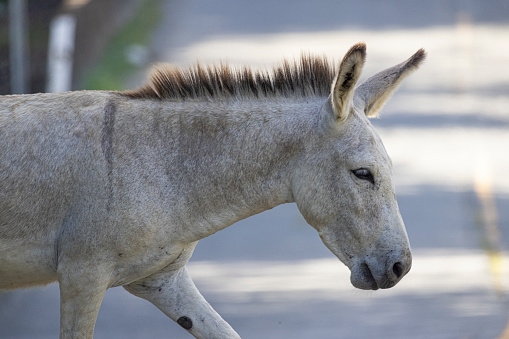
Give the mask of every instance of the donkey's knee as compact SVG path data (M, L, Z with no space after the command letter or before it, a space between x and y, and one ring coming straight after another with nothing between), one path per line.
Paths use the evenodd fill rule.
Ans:
M208 303L199 292L189 276L185 267L177 271L161 273L140 281L136 282L124 287L127 291L152 303L196 338L211 339L216 339L229 338L234 339L240 337L230 326Z

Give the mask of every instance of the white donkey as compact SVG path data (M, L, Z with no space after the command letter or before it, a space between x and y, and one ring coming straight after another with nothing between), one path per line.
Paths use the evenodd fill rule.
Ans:
M5 96L0 99L0 289L12 289L59 282L61 303L60 338L91 338L99 308L105 292L109 287L122 286L133 294L151 302L197 338L239 338L238 334L218 315L199 293L185 268L198 241L242 219L284 203L295 202L308 223L316 229L325 244L351 271L351 282L358 289L392 288L411 268L411 254L408 239L395 197L391 162L368 117L374 116L403 78L416 69L426 55L422 49L405 62L383 71L356 87L365 59L365 44L357 44L348 51L337 72L326 60L307 56L292 64L285 62L271 73L226 67L163 68L156 71L149 84L130 92L87 91L52 94Z

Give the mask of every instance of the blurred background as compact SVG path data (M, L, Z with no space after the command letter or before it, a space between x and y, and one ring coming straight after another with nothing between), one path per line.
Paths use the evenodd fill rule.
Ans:
M152 63L166 62L184 65L224 61L267 68L285 57L292 59L304 52L323 54L339 62L349 47L360 40L368 44L368 56L363 78L406 59L421 47L428 51L428 60L404 84L384 108L380 119L372 119L393 161L398 199L414 253L413 269L394 289L372 292L356 290L349 283L349 271L323 245L314 230L306 224L292 203L247 219L200 242L188 267L201 293L243 338L509 338L509 2L505 0L430 0L426 1L240 0L66 0L0 1L0 94L87 89L123 89L141 86ZM130 295L120 287L108 290L96 324L95 338L190 338L188 334L149 303ZM56 338L59 332L58 284L41 288L0 293L0 338Z

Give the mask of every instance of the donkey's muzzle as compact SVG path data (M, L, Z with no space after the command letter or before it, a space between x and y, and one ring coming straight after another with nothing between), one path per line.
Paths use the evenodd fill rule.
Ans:
M360 262L352 267L351 272L351 282L354 287L361 289L369 290L386 289L394 286L410 271L412 262L410 253L408 252L396 258L391 257L384 261L380 262L370 258Z

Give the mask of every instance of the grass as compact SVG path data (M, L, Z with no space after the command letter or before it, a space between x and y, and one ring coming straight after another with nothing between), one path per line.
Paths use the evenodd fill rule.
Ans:
M145 0L133 18L121 29L113 37L108 44L97 64L84 79L82 87L87 89L102 90L119 90L124 89L124 83L128 76L138 68L127 60L126 52L130 46L137 45L147 46L150 37L161 17L161 13L159 5L159 0Z

